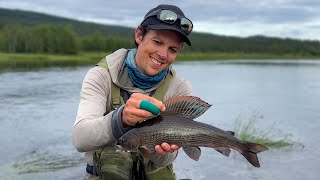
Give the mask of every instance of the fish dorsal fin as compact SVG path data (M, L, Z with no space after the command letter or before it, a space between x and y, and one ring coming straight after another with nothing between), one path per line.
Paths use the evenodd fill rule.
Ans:
M160 114L165 115L175 115L189 118L194 119L200 116L212 106L198 97L192 96L176 96L178 97L171 98L164 102L164 103L166 110Z

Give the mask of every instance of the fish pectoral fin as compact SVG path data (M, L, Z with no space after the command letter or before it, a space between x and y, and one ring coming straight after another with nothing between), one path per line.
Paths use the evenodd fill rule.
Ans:
M229 148L223 147L215 147L214 149L220 153L228 157L230 155L231 151Z
M196 161L198 161L200 157L201 153L201 149L200 148L196 146L194 147L189 147L191 146L185 147L186 146L182 147L185 153L192 159Z

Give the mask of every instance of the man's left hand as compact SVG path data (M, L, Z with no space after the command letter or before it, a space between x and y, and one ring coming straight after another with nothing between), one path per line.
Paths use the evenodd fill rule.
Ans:
M156 145L155 148L156 152L164 156L165 155L167 154L165 153L172 152L173 152L179 149L180 147L176 145L170 145L167 143L163 143L160 145Z

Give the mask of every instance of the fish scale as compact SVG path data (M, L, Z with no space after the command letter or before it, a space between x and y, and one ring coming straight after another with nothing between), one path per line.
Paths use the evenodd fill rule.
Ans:
M225 136L228 136L227 134L222 131L220 134L220 130L212 126L199 122L190 120L186 118L174 116L162 116L161 122L153 124L152 126L144 126L140 128L136 128L134 131L139 137L141 141L141 144L146 145L147 147L155 145L158 143L165 142L175 144L181 146L195 146L212 147L218 146L218 144L224 143ZM237 143L242 144L242 143L232 136L228 138L233 138Z
M224 155L229 157L230 149L236 150L240 153L255 167L261 167L256 153L259 153L268 150L268 148L260 144L240 140L234 136L234 132L229 131L225 131L214 126L193 120L195 118L203 114L211 105L201 100L200 98L191 96L182 96L170 99L164 103L166 107L166 111L153 118L140 123L122 136L117 140L116 145L121 147L123 150L134 151L138 151L146 148L149 151L153 151L155 146L163 143L164 142L177 145L183 148L187 155L194 160L198 160L201 154L201 151L199 147L207 147L212 148Z

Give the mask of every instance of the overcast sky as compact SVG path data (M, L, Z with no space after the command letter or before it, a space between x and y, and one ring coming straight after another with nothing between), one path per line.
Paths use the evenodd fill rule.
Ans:
M298 39L305 39L320 40L320 0L161 0L157 1L151 0L112 0L112 2L105 0L8 0L0 0L0 7L14 9L19 9L36 11L80 20L91 21L107 24L123 25L130 27L136 27L141 21L146 13L152 8L160 4L173 4L179 6L184 12L187 17L193 21L194 27L194 31L201 32L207 32L222 35L229 35L245 37L255 35L262 35L276 37L286 37Z

